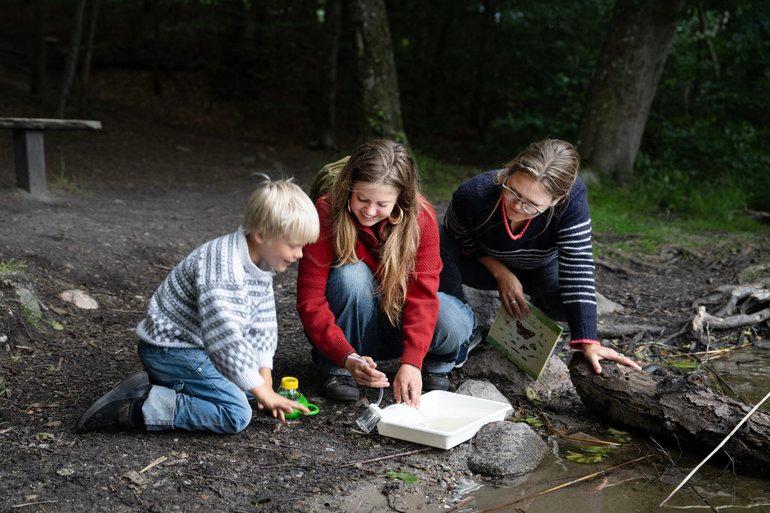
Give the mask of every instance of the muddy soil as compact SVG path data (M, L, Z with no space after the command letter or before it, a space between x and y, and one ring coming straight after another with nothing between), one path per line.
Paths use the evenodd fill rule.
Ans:
M233 437L180 432L74 434L72 425L91 402L127 375L139 370L134 330L152 293L174 264L200 244L235 228L257 170L279 171L296 177L299 184L308 185L314 169L337 155L314 152L285 140L268 143L189 131L121 113L104 112L104 130L97 133L59 133L46 136L51 199L43 203L15 190L10 133L0 147L0 262L13 259L27 263L18 278L28 283L48 310L37 327L18 317L18 305L5 288L1 297L0 365L5 391L0 398L0 511L234 511L437 511L474 477L463 464L467 443L451 451L427 450L413 455L358 464L371 459L420 449L414 444L358 433L352 423L362 408L331 404L316 396L319 383L294 306L296 267L275 278L280 337L273 375L298 375L301 389L322 407L318 416L284 424L257 413L248 429ZM626 307L626 320L653 321L674 328L689 315L689 304L716 284L734 283L736 271L767 256L767 248L752 247L745 251L723 248L699 263L686 258L641 276L597 270L601 291ZM79 310L59 299L60 292L75 288L83 289L100 303L96 311ZM36 115L35 109L10 95L0 95L2 115ZM385 475L393 469L417 475L419 482L411 485ZM583 410L571 421L573 427L591 420ZM455 386L464 379L459 371L453 378ZM54 329L49 321L59 322L63 330Z

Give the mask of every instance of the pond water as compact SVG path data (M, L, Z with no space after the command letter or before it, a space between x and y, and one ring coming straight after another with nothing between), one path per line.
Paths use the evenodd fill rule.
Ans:
M690 481L693 486L686 486L671 499L665 508L658 508L660 503L701 460L693 456L687 455L669 447L670 460L665 462L644 460L562 489L495 510L501 512L549 513L554 512L581 513L643 513L679 507L683 511L714 511L703 498L719 511L744 511L770 513L770 471L763 477L733 474L732 469L709 464L703 466ZM474 490L466 489L462 497L474 496L473 500L458 511L464 513L491 508L533 495L556 486L645 455L650 450L640 443L641 438L613 450L602 462L589 464L574 463L563 458L568 450L577 450L564 441L559 441L559 454L549 455L537 470L525 476L493 486L483 486ZM763 398L770 388L770 350L746 348L712 362L715 369L744 399L753 404ZM598 438L610 440L606 433L592 433ZM726 504L739 507L725 508ZM744 508L752 503L750 510ZM763 408L770 411L767 404Z

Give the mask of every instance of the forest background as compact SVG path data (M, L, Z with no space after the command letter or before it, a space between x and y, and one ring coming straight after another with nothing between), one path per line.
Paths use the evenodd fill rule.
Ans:
M577 142L586 166L598 178L591 188L593 216L598 232L646 234L645 243L686 233L732 230L768 233L758 222L770 208L770 103L770 4L763 1L682 1L592 0L588 1L328 0L267 1L239 0L5 0L0 6L1 77L26 80L29 93L51 115L99 119L106 108L128 115L147 115L175 126L278 145L288 142L347 152L360 140L377 136L407 139L417 155L428 196L436 202L446 201L457 183L474 173L501 165L531 141L551 136Z

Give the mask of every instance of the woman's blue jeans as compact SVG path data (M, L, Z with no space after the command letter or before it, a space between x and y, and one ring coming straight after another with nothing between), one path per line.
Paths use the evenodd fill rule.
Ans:
M456 240L448 231L444 225L440 226L442 269L439 290L461 300L464 304L468 302L461 286L466 285L472 288L484 290L497 290L497 282L484 265L476 259L469 259L464 257ZM543 267L532 269L518 269L509 267L521 284L525 293L531 297L534 304L550 317L558 321L566 321L559 285L559 270L558 259L554 259Z
M142 408L147 430L179 429L193 431L208 431L231 434L240 432L249 424L252 416L252 409L248 401L247 394L226 378L216 369L203 349L161 347L140 341L138 349L139 356L153 386Z
M400 329L392 325L379 308L380 299L376 291L377 283L369 267L363 262L342 265L332 270L327 281L326 297L337 324L358 354L372 357L376 360L398 359L402 353L402 333ZM469 338L473 327L473 313L468 305L447 294L439 293L439 314L431 344L423 363L423 371L429 373L445 373L452 370L461 344ZM314 360L318 362L324 374L349 375L348 371L337 366L318 351L314 350Z

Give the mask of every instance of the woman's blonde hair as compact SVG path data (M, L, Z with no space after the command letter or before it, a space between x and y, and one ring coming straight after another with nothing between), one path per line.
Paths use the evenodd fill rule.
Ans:
M355 183L364 183L379 186L390 186L397 190L398 198L386 226L385 239L381 246L379 255L380 263L375 276L379 284L381 308L393 325L399 325L410 274L413 270L420 239L418 216L421 208L426 208L425 201L419 193L417 170L414 160L406 146L389 140L375 140L358 146L334 181L330 191L330 201L333 231L333 242L338 266L359 261L354 249L357 238L356 218L349 208L349 201Z
M266 241L271 241L285 236L290 243L303 245L316 241L319 234L319 221L317 212L313 203L301 188L293 182L292 178L272 180L268 175L260 174L262 180L251 195L244 212L243 221L243 227L246 234L257 233Z
M559 139L547 139L532 143L504 166L497 174L495 183L501 185L517 172L521 172L540 183L545 191L550 195L555 205L567 199L576 180L580 164L580 156L572 144ZM495 212L502 198L502 192L492 212ZM549 222L553 214L553 208L549 208Z

